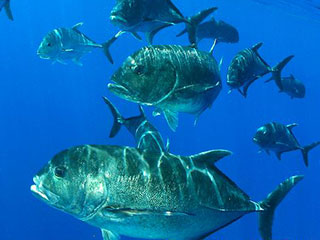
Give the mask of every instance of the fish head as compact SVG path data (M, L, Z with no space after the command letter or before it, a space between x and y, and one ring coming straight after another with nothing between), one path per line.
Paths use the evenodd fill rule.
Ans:
M243 70L241 66L241 59L235 58L232 62L228 69L227 78L227 84L232 88L237 89L235 88L240 88L243 84L243 79L242 81L243 75Z
M34 183L31 187L31 191L35 196L51 206L79 218L85 218L91 215L95 210L105 199L105 193L104 182L101 177L98 176L99 168L97 165L96 156L91 150L89 146L85 145L86 146L74 147L63 151L54 156L33 178Z
M112 10L110 16L111 23L119 27L124 30L130 29L130 27L132 27L140 23L143 19L143 17L144 5L142 0L118 0L116 4Z
M149 54L140 54L138 53L128 57L127 59L111 78L114 83L108 84L109 90L116 95L126 100L140 104L151 105L155 105L161 101L174 87L177 81L175 68L167 61L149 61L143 58Z
M43 39L37 51L37 54L40 58L45 59L55 59L58 55L60 52L62 48L61 37L61 35L57 29L55 29L47 34Z
M304 98L305 97L306 89L303 83L297 80L296 80L292 90L292 97L300 98Z
M272 136L272 126L271 126L268 124L257 129L257 130L254 137L253 138L253 142L259 145L260 147L265 148L266 148L271 145L273 141Z

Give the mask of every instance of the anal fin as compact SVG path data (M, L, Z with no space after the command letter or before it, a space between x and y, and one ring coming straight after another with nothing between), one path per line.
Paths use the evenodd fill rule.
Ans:
M120 236L119 235L108 230L102 229L101 229L103 240L119 240L120 238Z
M13 16L10 6L10 1L7 1L7 2L4 7L5 9L6 14L9 19L13 21L14 19L13 20Z
M171 130L176 131L176 130L178 126L178 112L174 112L169 110L164 110L164 115L166 120L168 124L171 129Z

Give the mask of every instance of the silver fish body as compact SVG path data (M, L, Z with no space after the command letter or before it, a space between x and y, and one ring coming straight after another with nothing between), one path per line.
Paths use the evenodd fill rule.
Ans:
M96 43L89 38L77 29L83 24L81 23L76 25L71 28L59 28L55 29L47 34L42 41L38 49L37 53L40 58L53 60L64 64L66 60L73 60L77 64L81 65L80 58L90 52L96 48L103 48L103 45Z
M177 124L177 116L178 112L190 113L198 116L206 109L211 106L222 88L219 67L215 59L209 53L198 50L194 48L175 45L158 45L145 47L141 49L128 58L112 77L112 80L116 83L108 85L109 90L120 97L130 101L146 105L153 106L164 112L166 118L171 128L176 130Z
M268 217L262 219L266 231L271 234L272 219L269 211L273 212L275 207L302 177L298 175L287 180L274 191L267 199L270 203L263 201L259 203L254 202L226 176L214 166L215 162L231 153L223 150L214 150L187 157L178 156L172 154L143 151L128 147L112 146L85 145L68 149L56 155L34 178L35 185L30 188L34 194L48 204L70 214L90 224L102 229L105 240L112 239L119 239L119 235L149 239L201 239L238 219L247 213L257 211L265 213ZM263 239L267 240L267 234L263 232Z

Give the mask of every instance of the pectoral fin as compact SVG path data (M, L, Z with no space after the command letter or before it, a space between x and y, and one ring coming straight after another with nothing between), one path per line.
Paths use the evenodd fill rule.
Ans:
M78 30L78 28L80 28L83 24L83 22L81 22L76 24L71 28L74 30Z
M101 229L103 240L119 240L120 238L121 237L117 234L107 230L103 229Z
M72 61L77 65L81 67L83 66L82 61L81 63L80 58L74 58Z
M176 130L178 126L178 112L174 112L169 110L164 110L164 115L166 120L168 124L171 129L171 130L176 131Z

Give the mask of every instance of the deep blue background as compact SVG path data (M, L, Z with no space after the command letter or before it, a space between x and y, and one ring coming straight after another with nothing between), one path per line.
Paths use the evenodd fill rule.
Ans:
M0 12L0 92L0 107L1 111L0 126L0 207L0 239L7 240L12 239L45 240L101 239L100 230L73 218L44 204L32 196L30 189L33 175L56 153L63 149L80 144L114 144L134 146L134 140L124 128L115 139L107 139L113 118L101 98L104 94L111 99L126 117L138 113L136 106L111 95L106 86L112 73L117 69L125 58L146 43L137 41L126 34L110 48L115 60L115 65L109 64L101 51L97 50L83 58L84 66L53 64L37 57L36 50L43 37L48 31L61 26L70 27L79 22L85 22L82 31L97 42L103 42L118 30L109 23L108 15L115 1L74 1L68 0L42 1L19 0L12 3L15 22L9 22L4 13ZM320 148L313 150L310 155L310 168L305 168L300 152L286 153L280 163L273 155L258 154L258 148L251 140L256 128L269 121L278 121L286 124L296 122L300 124L294 131L302 146L320 139L319 55L320 51L320 41L319 24L308 16L299 17L278 9L244 1L234 0L213 3L208 0L186 1L176 0L175 3L185 15L191 15L202 9L215 5L220 9L213 15L236 26L240 33L240 44L219 44L213 53L217 59L223 58L222 75L225 80L227 66L238 51L261 41L265 42L260 52L267 62L273 65L288 55L295 54L295 58L285 69L284 75L292 73L307 84L307 94L305 99L291 99L284 94L280 94L273 83L265 84L260 80L253 84L246 100L235 91L228 95L226 85L211 109L202 114L197 126L193 126L194 117L184 114L180 114L180 125L176 133L171 132L162 117L152 118L151 109L147 109L149 118L161 132L164 138L170 137L172 153L186 155L216 148L230 149L235 154L217 163L220 168L255 200L260 201L284 179L295 174L304 174L305 178L288 196L277 210L274 225L274 239L311 240L320 240L319 216L320 212L320 177ZM250 214L209 238L218 240L259 239L256 214ZM177 40L174 36L184 27L180 25L163 31L155 38L155 44L174 43L187 44L186 37ZM208 50L213 42L205 41L200 44L201 49Z

